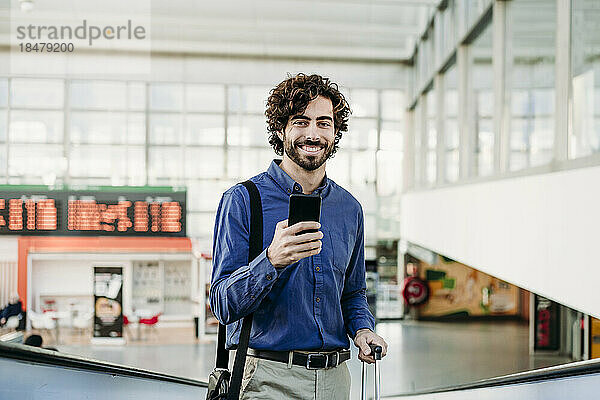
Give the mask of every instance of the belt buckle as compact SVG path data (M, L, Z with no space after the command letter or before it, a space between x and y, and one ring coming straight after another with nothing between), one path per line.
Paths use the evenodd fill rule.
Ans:
M316 353L310 353L307 355L307 359L306 368L309 370L314 370L322 368L327 368L328 360L328 354ZM314 357L324 357L325 361L325 365L322 367L311 367L311 359Z

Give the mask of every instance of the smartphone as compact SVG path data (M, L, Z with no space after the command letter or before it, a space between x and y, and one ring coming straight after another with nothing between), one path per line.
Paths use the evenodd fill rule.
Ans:
M321 200L320 196L316 195L298 194L292 194L289 198L289 204L288 227L302 221L314 221L319 222L320 218ZM298 233L301 234L311 232L317 232L317 230L306 230Z

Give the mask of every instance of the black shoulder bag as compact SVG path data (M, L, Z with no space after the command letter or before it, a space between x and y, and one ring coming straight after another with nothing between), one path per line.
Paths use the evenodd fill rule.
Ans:
M217 351L216 358L216 367L209 376L208 387L207 400L239 400L241 385L252 323L252 314L244 316L232 372L231 376L228 369L229 357L229 351L225 348L226 338L226 330L224 325L219 324L218 331ZM263 251L263 221L261 200L259 191L254 183L249 180L242 183L249 192L251 209L250 224L249 252L248 263L255 259Z

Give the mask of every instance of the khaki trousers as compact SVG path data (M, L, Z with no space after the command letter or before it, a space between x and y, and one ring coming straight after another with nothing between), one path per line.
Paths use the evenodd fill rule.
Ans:
M346 362L334 368L327 369L309 370L304 367L293 365L289 368L285 363L248 356L246 360L241 389L241 400L278 400L287 399L310 400L348 400L350 392L350 375Z

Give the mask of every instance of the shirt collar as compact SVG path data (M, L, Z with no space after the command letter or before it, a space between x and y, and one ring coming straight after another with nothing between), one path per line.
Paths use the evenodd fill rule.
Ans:
M287 194L298 193L303 193L302 186L289 176L279 165L282 160L274 159L268 168L267 172L272 178ZM327 194L330 184L326 174L320 186L316 188L313 194L319 194L322 198Z

